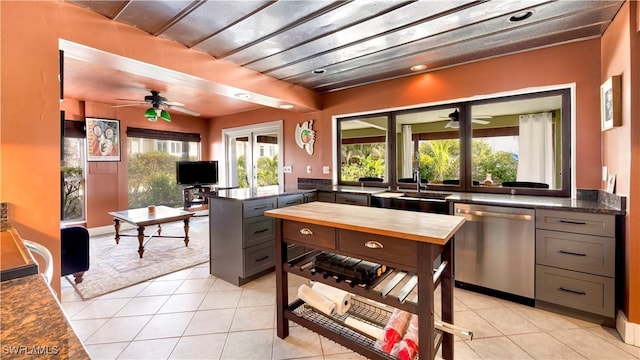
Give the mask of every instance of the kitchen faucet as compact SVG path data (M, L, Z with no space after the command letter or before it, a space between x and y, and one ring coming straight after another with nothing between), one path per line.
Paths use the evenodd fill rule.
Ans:
M421 178L420 171L419 167L416 167L414 171L415 176L416 180L417 188L417 192L420 192L421 190Z

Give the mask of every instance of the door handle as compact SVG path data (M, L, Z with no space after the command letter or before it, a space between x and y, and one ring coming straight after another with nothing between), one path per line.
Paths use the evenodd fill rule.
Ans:
M588 256L585 254L581 253L577 253L563 250L559 250L559 253L567 255L569 255L583 257Z

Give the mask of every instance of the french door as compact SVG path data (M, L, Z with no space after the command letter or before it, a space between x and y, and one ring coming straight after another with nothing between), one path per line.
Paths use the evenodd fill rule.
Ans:
M223 137L226 162L223 187L260 189L261 188L274 188L282 191L284 187L283 175L281 171L282 165L282 120L266 123L227 129L223 129Z

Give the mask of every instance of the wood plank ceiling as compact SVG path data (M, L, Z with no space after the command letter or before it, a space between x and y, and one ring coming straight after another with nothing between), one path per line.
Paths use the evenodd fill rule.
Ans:
M244 0L188 1L94 1L68 0L74 4L87 8L110 19L137 27L154 36L162 37L263 74L322 93L414 74L409 69L416 65L426 65L424 72L493 57L570 42L600 37L615 16L624 1L587 1L505 0L483 1L331 1L327 0L281 1Z

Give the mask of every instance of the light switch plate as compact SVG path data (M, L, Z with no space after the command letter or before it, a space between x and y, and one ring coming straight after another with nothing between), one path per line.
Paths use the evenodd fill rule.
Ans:
M284 166L283 169L283 173L292 173L292 167L290 166Z
M328 166L323 166L322 170L323 174L329 174L330 172L330 167Z
M311 174L312 170L311 165L307 165L306 168L306 170L307 174Z

